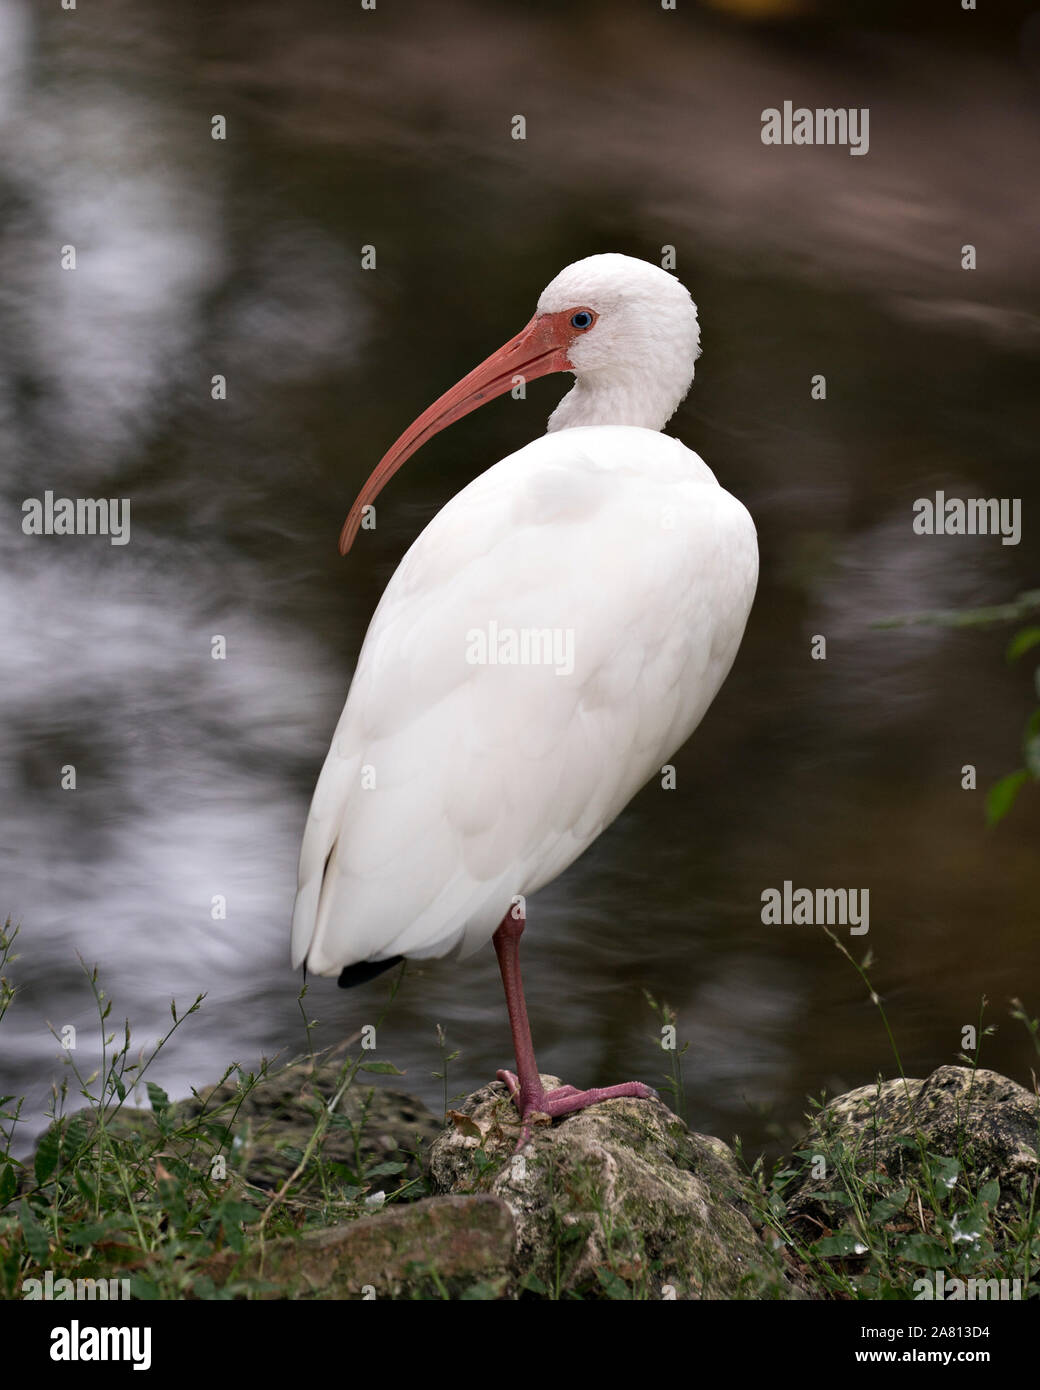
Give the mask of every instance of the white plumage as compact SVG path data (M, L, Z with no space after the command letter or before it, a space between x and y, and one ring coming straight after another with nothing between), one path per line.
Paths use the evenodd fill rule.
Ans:
M548 433L479 475L438 513L405 555L377 607L313 800L303 841L292 937L293 962L325 976L357 962L471 952L491 938L515 895L531 895L571 864L685 741L707 710L736 655L757 583L757 539L750 517L694 452L658 432L688 389L700 344L696 310L682 284L655 265L608 254L570 265L544 292L528 328L421 417L376 471L371 497L395 468L437 428L509 388L519 362L528 378L553 370L573 370L578 380L552 417ZM565 659L474 663L483 639L497 656L496 636L547 633Z
M566 428L535 441L481 475L447 503L415 542L388 585L367 633L348 698L316 789L304 837L292 956L318 974L335 974L352 962L396 956L442 956L459 945L464 955L489 941L514 894L531 895L572 863L692 732L712 701L736 655L756 585L757 553L754 527L744 507L721 488L703 461L676 440L636 426ZM573 634L573 673L561 675L556 664L469 664L474 632L490 632L547 630Z

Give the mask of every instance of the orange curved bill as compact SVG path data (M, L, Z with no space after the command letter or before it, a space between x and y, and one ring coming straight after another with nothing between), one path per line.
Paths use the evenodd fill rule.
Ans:
M403 463L435 434L482 405L511 389L518 375L529 381L557 371L573 370L567 356L570 344L576 334L569 321L569 310L557 314L536 315L523 330L440 397L410 425L385 454L370 476L350 509L339 538L339 554L346 555L356 538L364 512Z

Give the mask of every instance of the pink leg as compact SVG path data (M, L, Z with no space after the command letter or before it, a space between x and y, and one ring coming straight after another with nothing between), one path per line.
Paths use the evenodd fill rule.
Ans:
M655 1098L657 1093L651 1088L637 1081L582 1091L569 1085L547 1092L543 1088L535 1058L518 959L519 941L526 925L522 907L515 905L505 915L493 938L504 987L518 1072L500 1071L497 1078L505 1082L524 1121L533 1113L546 1114L553 1118L576 1112L599 1102L620 1097ZM527 1137L528 1129L525 1123L522 1141Z

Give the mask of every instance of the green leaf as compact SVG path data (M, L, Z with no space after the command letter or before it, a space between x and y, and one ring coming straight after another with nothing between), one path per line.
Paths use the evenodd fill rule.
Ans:
M169 1099L167 1093L160 1087L152 1081L147 1081L146 1085L148 1097L154 1111L160 1114L169 1107Z
M6 1205L14 1196L18 1187L18 1181L12 1164L8 1162L0 1173L0 1206Z
M596 1278L601 1286L611 1299L620 1301L631 1299L631 1293L627 1284L613 1271L600 1267L595 1270Z
M1000 1185L998 1180L992 1180L983 1185L979 1192L979 1202L984 1204L991 1208L995 1208L999 1202L1000 1198Z
M78 1156L89 1141L92 1131L92 1124L90 1119L85 1115L81 1113L75 1115L70 1119L63 1136L62 1141L63 1152L66 1163Z
M460 1301L496 1301L500 1292L499 1287L493 1283L482 1281L474 1284L465 1289L459 1296Z
M37 1183L41 1185L47 1182L54 1172L58 1162L60 1146L60 1132L56 1125L46 1130L40 1139L36 1152L34 1162L34 1172Z
M327 1169L331 1175L344 1181L354 1183L358 1182L358 1174L351 1164L333 1160L326 1162Z
M782 1218L786 1216L787 1210L787 1205L783 1196L778 1192L774 1192L769 1196L768 1203L768 1210L775 1216Z
M259 1214L257 1208L246 1202L232 1199L227 1201L222 1205L221 1212L223 1222L250 1223L257 1220Z
M942 1243L930 1236L918 1233L908 1236L896 1252L898 1259L928 1268L939 1268L945 1265L949 1258L948 1253Z
M1040 644L1040 626L1034 626L1022 630L1013 637L1008 646L1006 656L1008 662L1014 662L1027 651Z
M360 1063L360 1070L378 1074L405 1075L406 1073L398 1069L393 1063L385 1061L373 1061Z
M23 1198L19 1206L19 1218L27 1249L34 1260L41 1265L47 1264L49 1254L49 1238L46 1230L37 1220L27 1200Z
M948 1233L955 1242L967 1242L976 1243L986 1233L989 1212L987 1206L980 1202L976 1206L955 1214L948 1228Z
M952 1191L956 1184L961 1171L961 1166L958 1160L948 1155L938 1155L929 1153L928 1158L933 1179L938 1183L948 1192Z
M1018 769L1001 779L990 788L987 794L985 812L987 824L992 827L998 824L1010 810L1021 788L1029 777L1025 769Z
M861 1238L851 1233L844 1233L821 1238L812 1244L811 1251L819 1257L841 1257L862 1256L868 1252L868 1248Z
M96 1191L93 1183L82 1167L78 1166L73 1169L74 1180L81 1195L90 1206L96 1206Z
M870 1221L872 1225L882 1225L893 1217L901 1213L906 1203L909 1189L903 1188L876 1202L870 1213Z
M1034 780L1040 780L1040 732L1033 732L1027 735L1023 745L1023 756L1025 767Z
M366 1180L375 1177L389 1176L398 1174L406 1170L407 1164L400 1162L384 1162L366 1170L364 1175Z
M223 1221L222 1226L227 1246L237 1253L242 1253L245 1246L245 1236L239 1224L233 1222Z

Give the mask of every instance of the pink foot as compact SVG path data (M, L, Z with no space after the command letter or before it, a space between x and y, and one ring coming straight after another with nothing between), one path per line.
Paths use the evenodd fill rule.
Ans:
M552 1118L574 1113L595 1104L617 1098L657 1099L659 1095L654 1089L640 1082L630 1082L603 1088L595 1088L583 1091L569 1085L563 1086L547 1092L539 1086L537 1094L521 1099L521 1089L517 1076L512 1072L503 1069L497 1073L497 1078L505 1083L525 1122L534 1113L546 1114Z
M514 1072L507 1070L499 1070L496 1075L498 1080L506 1084L511 1097L515 1099L519 1095L520 1089L519 1079ZM580 1094L573 1086L565 1086L555 1090L551 1093L541 1092L543 1097L550 1095L558 1097L566 1095L575 1095Z
M498 1071L498 1079L505 1083L521 1117L521 1134L517 1149L529 1141L531 1124L534 1116L545 1116L548 1120L573 1113L601 1102L624 1097L644 1099L657 1098L657 1092L638 1081L602 1088L581 1091L572 1086L562 1086L548 1092L543 1087L536 1062L520 974L517 945L525 927L523 899L517 897L494 934L493 942L500 965L519 1075L507 1070Z

